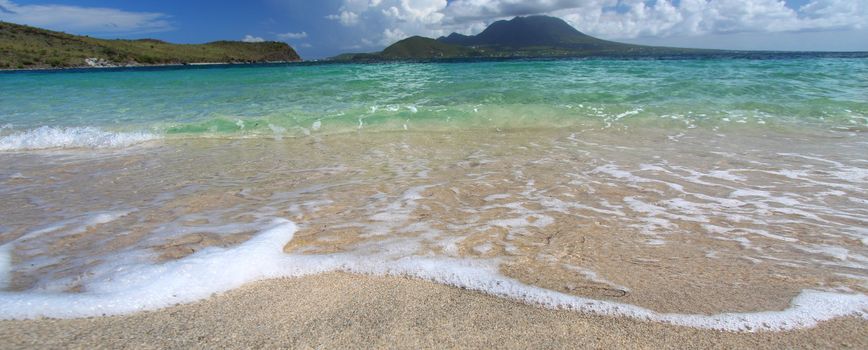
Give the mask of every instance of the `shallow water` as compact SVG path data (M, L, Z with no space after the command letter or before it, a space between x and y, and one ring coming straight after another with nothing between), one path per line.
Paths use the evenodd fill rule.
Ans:
M356 131L489 129L557 127L591 125L612 128L642 127L652 125L674 128L713 127L738 123L775 128L798 127L865 129L868 110L868 81L868 58L805 58L762 60L714 59L656 61L652 60L509 61L501 62L354 65L344 64L108 71L71 73L26 72L0 75L0 150L87 146L124 146L152 138L202 136L302 136Z
M868 69L867 60L805 59L800 60L580 61L316 66L8 75L0 76L0 85L21 93L15 100L4 95L0 109L4 124L0 157L0 278L7 290L0 295L0 317L12 318L47 316L68 317L121 313L195 300L255 279L333 271L414 276L533 303L703 327L735 330L788 329L847 314L865 315L868 304L868 134L868 83L852 78ZM42 97L27 95L42 87Z

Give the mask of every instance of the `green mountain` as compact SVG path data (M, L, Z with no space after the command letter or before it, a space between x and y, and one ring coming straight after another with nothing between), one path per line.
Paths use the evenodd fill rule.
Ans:
M414 59L437 58L444 58L465 57L474 55L476 50L462 46L445 43L429 38L418 36L413 36L402 40L384 49L378 56L388 59L398 59L407 58Z
M646 46L621 43L599 39L582 33L561 19L547 16L528 16L494 22L479 34L470 36L454 33L448 36L435 39L420 37L413 37L399 41L379 53L359 54L346 54L335 57L334 60L368 61L387 60L419 60L453 58L495 57L576 57L599 56L644 56L675 55L719 52L714 50L690 49Z
M74 35L0 21L0 69L57 68L100 66L113 66L229 62L238 63L301 60L293 48L283 42L272 42L250 43L234 41L220 41L203 44L173 44L153 39L131 40L108 40Z
M595 49L609 47L621 47L630 45L598 39L584 34L574 28L560 18L544 16L531 16L527 17L516 17L509 21L503 20L494 22L482 32L474 36L467 36L455 33L447 37L442 37L437 40L444 43L466 46L486 46L518 49L530 47L545 46L579 49Z

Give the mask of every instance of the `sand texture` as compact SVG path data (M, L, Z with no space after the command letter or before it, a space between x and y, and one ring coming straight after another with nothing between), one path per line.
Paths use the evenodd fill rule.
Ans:
M260 281L197 303L125 316L67 320L0 321L0 349L37 348L394 348L730 348L868 348L868 321L854 318L837 319L813 328L788 332L736 333L701 330L623 318L595 316L575 312L544 309L461 289L405 278L360 276L341 273L332 273L301 278Z

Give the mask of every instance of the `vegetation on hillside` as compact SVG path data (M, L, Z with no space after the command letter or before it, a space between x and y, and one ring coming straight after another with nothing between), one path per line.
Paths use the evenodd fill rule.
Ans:
M396 58L409 58L413 59L432 58L449 58L474 56L478 55L478 51L471 48L444 43L433 39L419 36L414 36L409 38L402 40L384 49L379 55L387 59Z
M131 40L108 40L74 35L0 21L0 69L61 68L90 66L86 59L98 65L111 66L200 63L211 62L256 62L279 61L301 61L298 55L287 43L277 42L250 43L233 41L220 41L203 44L173 44L153 39Z

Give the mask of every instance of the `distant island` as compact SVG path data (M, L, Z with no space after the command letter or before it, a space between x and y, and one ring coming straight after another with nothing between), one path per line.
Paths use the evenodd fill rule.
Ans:
M75 35L0 21L0 69L26 69L135 66L208 63L242 63L293 62L302 60L292 47L282 42L264 42L252 43L236 41L219 41L203 44L175 44L153 39L129 40L108 40Z
M417 36L410 37L397 42L377 53L354 53L342 54L331 59L337 61L423 60L466 58L578 57L597 56L650 56L700 54L723 52L718 50L660 47L628 44L604 40L584 34L559 18L547 16L527 16L494 22L479 34L469 36L456 33L436 39Z

